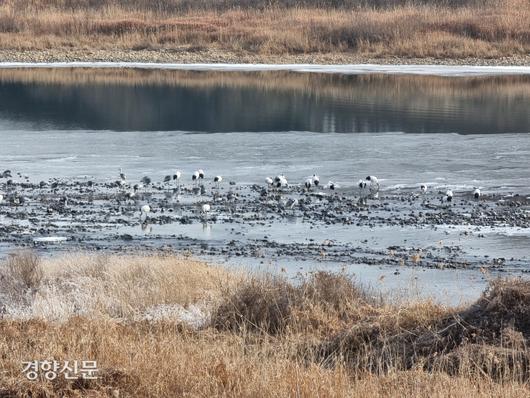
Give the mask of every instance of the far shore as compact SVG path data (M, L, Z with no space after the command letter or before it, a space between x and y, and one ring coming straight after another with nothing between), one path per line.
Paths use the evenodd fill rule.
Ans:
M338 66L353 65L392 65L473 66L504 67L513 66L530 68L530 54L496 58L484 58L468 57L464 58L404 57L370 57L352 53L324 53L306 54L264 55L215 50L194 51L184 48L170 50L166 49L154 50L90 50L80 49L20 50L0 50L0 65L8 63L24 63L28 64L43 63L135 63L158 64L228 64L295 65L334 65Z
M530 56L526 58L478 59L456 59L442 60L430 58L412 58L374 59L342 56L291 57L239 57L235 56L211 57L209 53L200 56L186 52L178 55L154 51L129 51L110 53L104 51L83 53L62 53L22 52L18 54L7 54L0 50L0 69L58 69L62 68L107 69L131 69L224 72L268 72L272 71L314 73L367 74L396 74L442 76L487 76L510 75L530 75Z

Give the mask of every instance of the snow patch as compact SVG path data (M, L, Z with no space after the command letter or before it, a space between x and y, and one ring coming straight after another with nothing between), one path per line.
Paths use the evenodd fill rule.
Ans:
M196 305L191 305L186 308L178 304L161 304L150 307L141 314L136 320L159 321L171 321L180 322L196 329L200 328L206 325L209 319L209 313L203 309Z

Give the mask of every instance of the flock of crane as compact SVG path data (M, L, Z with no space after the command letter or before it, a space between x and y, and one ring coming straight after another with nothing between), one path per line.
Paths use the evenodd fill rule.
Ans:
M370 198L374 199L378 198L380 187L379 178L370 175L365 178L358 181L357 186L359 191L360 201L365 203ZM152 181L149 177L145 176L137 183L131 187L123 170L119 168L119 179L116 184L125 191L125 196L129 199L134 200L139 190L146 186L150 185ZM306 179L302 185L306 191L310 191L314 188L321 187L324 189L334 190L340 187L330 180L326 185L322 186L318 175L315 174ZM286 177L284 174L280 174L275 177L266 177L265 182L268 189L279 190L290 186ZM205 173L202 169L198 169L191 174L191 181L200 192L204 195L205 191L203 182L205 178ZM165 184L173 182L178 190L180 191L183 174L179 169L173 175L166 175L163 180ZM140 218L142 223L145 223L151 210L150 204L143 204L140 208ZM208 202L200 205L200 210L203 215L207 215L211 210L211 206ZM452 190L447 190L443 199L445 202L452 202L454 195ZM213 182L218 189L220 187L224 177L217 175L213 177ZM428 188L426 184L420 184L419 189L421 194L426 195ZM475 188L473 192L474 198L478 200L481 195L480 189ZM290 199L286 206L293 208L297 202L295 199ZM12 174L8 170L3 173L0 173L0 177L7 178ZM4 195L0 192L0 205L4 202Z
M370 175L365 178L358 181L357 185L361 202L365 202L370 198L374 199L378 198L380 187L379 179L375 176ZM268 188L278 190L289 187L288 180L284 174L280 174L275 177L266 177L265 182ZM205 179L205 173L201 168L192 173L191 178L192 183L200 186L202 194L205 192L204 186L201 182ZM140 183L133 185L132 190L126 193L128 198L133 199L138 191L138 190L151 183L150 177L143 177ZM305 190L309 191L314 188L321 186L319 176L315 174L306 179L303 185ZM183 175L181 171L177 170L174 174L165 176L163 181L166 183L174 182L177 189L181 189L181 179ZM148 215L151 211L149 204L143 204L140 209L140 218L142 223L146 222ZM120 169L118 185L122 187L128 187L126 176L121 168ZM203 203L200 208L201 214L206 215L211 211L211 205L208 203ZM452 202L454 195L452 190L447 190L443 199L447 202ZM330 180L326 185L321 188L332 190L339 188L339 186ZM212 180L218 189L223 180L222 176L216 175ZM426 184L420 184L419 189L421 194L426 195L428 188ZM481 195L480 189L475 188L473 192L474 198L478 200ZM286 206L293 208L296 204L296 200L291 199Z

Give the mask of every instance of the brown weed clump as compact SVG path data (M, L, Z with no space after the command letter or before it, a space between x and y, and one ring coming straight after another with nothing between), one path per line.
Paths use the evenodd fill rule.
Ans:
M276 334L285 331L292 316L293 305L298 298L295 289L284 280L276 277L268 276L262 279L252 278L241 285L233 292L227 292L227 296L217 309L212 318L212 323L217 329L238 332L245 330Z
M20 251L10 255L5 263L0 264L0 313L6 312L6 306L10 303L15 303L23 305L31 301L33 297L41 285L44 276L40 259L36 254L30 251Z
M236 290L227 292L224 300L212 317L212 323L218 330L229 330L237 332L249 331L272 334L295 332L304 333L335 329L349 321L360 318L364 313L372 308L369 303L373 300L346 275L321 272L316 272L294 285L279 277L266 276L262 277L252 277L238 286Z
M406 327L401 320L396 320L394 315L386 314L363 320L348 328L324 342L318 348L320 357L324 360L345 360L357 369L371 372L384 373L396 368L447 372L452 375L486 375L497 380L515 380L526 383L530 380L530 353L528 346L530 339L530 281L493 281L490 287L476 303L461 311L450 311L442 316L435 316L423 322L414 322ZM418 307L415 316L422 314Z
M22 284L24 288L37 290L43 278L43 273L40 262L40 258L33 252L29 251L23 251L10 255L6 264L7 274Z

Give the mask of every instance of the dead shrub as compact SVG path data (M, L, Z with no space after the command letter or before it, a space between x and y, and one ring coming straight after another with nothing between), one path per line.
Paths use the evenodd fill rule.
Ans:
M372 310L372 305L363 290L357 286L347 275L322 272L316 272L295 285L291 284L281 277L267 275L260 278L253 278L244 282L232 292L228 292L224 300L215 313L212 319L212 324L218 329L237 331L257 331L272 334L279 334L287 331L306 332L327 332L335 330L349 320L358 319Z
M239 332L247 330L263 332L271 334L277 334L285 330L292 314L293 303L296 299L296 290L282 278L268 276L264 278L253 278L241 284L233 293L229 293L225 299L217 309L212 318L212 324L218 329Z
M10 276L16 281L21 282L26 289L37 290L40 285L43 278L43 272L38 255L30 251L23 251L9 256L9 257L6 263L6 268Z
M326 309L336 311L340 317L346 317L349 311L354 307L365 304L371 301L364 290L355 284L352 278L344 274L337 274L321 271L312 274L309 278L304 280L298 288L301 296L313 303L326 307Z
M320 344L316 349L318 356L326 362L344 360L357 370L384 373L392 369L405 370L416 368L432 371L442 371L450 374L475 373L496 380L504 380L526 382L530 381L530 354L528 347L530 336L530 281L516 280L498 280L492 282L490 287L476 303L462 311L451 313L445 316L424 320L414 326L410 319L405 322L412 328L406 330L398 323L387 321L392 316L387 314L367 318L356 323Z

